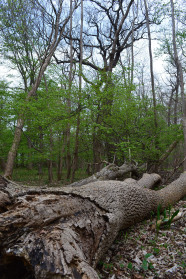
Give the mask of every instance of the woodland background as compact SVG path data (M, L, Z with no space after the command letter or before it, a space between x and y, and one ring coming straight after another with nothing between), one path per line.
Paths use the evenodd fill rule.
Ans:
M184 102L184 79L186 66L185 51L186 38L184 1L148 1L144 0L116 1L107 0L75 1L1 0L0 8L1 68L2 73L9 71L9 75L2 75L0 86L0 160L1 173L18 181L35 180L36 184L60 181L67 183L89 175L100 170L107 162L121 165L126 162L140 165L145 172L160 169L168 171L184 163L184 136L182 125L185 107Z

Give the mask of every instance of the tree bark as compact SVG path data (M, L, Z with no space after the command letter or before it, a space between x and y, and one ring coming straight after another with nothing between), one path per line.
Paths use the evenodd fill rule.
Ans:
M0 272L1 278L38 278L82 278L97 279L99 278L95 270L96 265L113 241L119 230L127 227L148 217L151 212L156 211L159 204L164 208L170 204L174 203L183 197L186 193L186 174L184 173L179 179L160 191L154 191L144 188L148 183L148 188L152 187L156 181L161 178L157 175L145 175L141 180L137 181L130 179L125 182L115 181L101 181L84 186L55 191L47 190L29 190L22 189L22 193L17 185L6 184L1 191L1 202L0 207L2 211L0 218Z
M174 4L173 0L170 0L171 6L172 24L172 40L174 51L174 60L177 70L177 76L178 84L180 85L182 102L182 122L183 126L184 142L184 159L186 156L186 96L184 92L184 85L183 74L182 65L180 60L178 56L177 46L176 39L176 34L175 19ZM184 171L186 171L186 159L184 162Z
M114 164L110 164L103 168L102 169L91 176L89 177L73 183L68 186L72 186L72 187L85 185L89 183L97 181L110 180L124 180L126 174L131 173L138 177L139 176L137 167L135 165L131 164L123 164L123 165L119 167L113 163ZM104 163L105 162L100 162L100 165Z
M6 164L4 158L0 158L0 168L3 172L5 170Z
M51 159L48 161L48 181L50 185L53 181L53 163Z
M160 176L156 174L146 174L138 181L132 179L128 179L124 182L118 181L100 181L79 187L67 187L62 189L51 190L37 189L33 188L29 190L18 185L14 185L1 178L0 203L0 277L4 279L11 278L25 279L30 278L40 279L44 278L89 279L99 279L98 275L95 270L96 265L112 243L120 230L128 227L148 217L152 212L156 212L158 206L161 205L162 209L166 208L169 204L173 204L182 198L186 195L186 173L183 173L177 180L165 188L158 191L151 190L155 182L160 181Z
M70 2L70 31L69 29L70 37L70 62L69 81L69 89L67 101L67 110L70 115L71 112L71 94L72 88L73 72L72 74L73 68L73 49L72 30L72 21L73 17L72 8L72 0ZM72 166L71 157L70 143L71 139L71 127L70 123L67 123L66 137L67 139L67 145L66 149L67 149L66 163L67 169L67 173L66 178L69 179L71 174L71 170Z
M83 4L83 0L81 0L81 18L80 35L80 55L79 72L79 98L78 105L80 108L81 104L82 86L82 70L83 52L83 19L84 15ZM74 158L73 162L72 171L71 182L73 182L74 181L75 173L77 169L78 161L79 141L80 122L80 111L77 116L77 123L76 132L75 143Z
M8 157L5 169L4 176L10 179L11 179L13 171L14 163L16 156L19 145L21 139L22 129L24 125L24 121L21 116L17 121L17 125L15 129L14 137L12 145L10 150L8 154Z
M158 125L157 120L157 114L156 103L156 99L155 86L154 79L153 62L152 51L151 36L150 25L149 21L149 17L148 8L146 0L144 0L145 9L146 19L146 24L148 32L149 51L150 63L150 69L151 79L151 83L153 99L154 118L154 122L155 128L156 129Z
M57 172L57 178L59 182L62 178L62 171L63 165L64 155L66 140L65 132L64 135L63 140L61 140L61 149L59 153L58 167Z

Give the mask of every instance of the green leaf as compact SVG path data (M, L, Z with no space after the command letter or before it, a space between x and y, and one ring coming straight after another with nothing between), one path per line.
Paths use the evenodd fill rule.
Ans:
M133 266L131 262L129 262L127 268L131 270L132 270Z
M148 261L147 260L143 260L142 265L143 270L147 271L148 269Z
M144 256L145 258L146 259L153 255L152 253L148 253Z

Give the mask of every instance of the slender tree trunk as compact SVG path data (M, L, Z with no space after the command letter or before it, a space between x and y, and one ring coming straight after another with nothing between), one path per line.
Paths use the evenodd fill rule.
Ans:
M33 168L32 158L31 149L32 147L30 141L28 141L28 150L29 148L28 155L28 170L32 170Z
M49 153L48 168L48 177L49 183L52 183L53 181L53 166L52 157L53 147L53 143L52 130L50 127L49 132ZM46 77L44 73L43 76L45 84L45 87L47 95L48 95L48 87ZM48 107L49 109L50 105L48 102Z
M52 160L49 160L48 163L48 179L50 185L53 181L53 164Z
M77 121L76 133L75 142L74 158L73 160L72 171L71 182L73 182L74 181L75 173L77 169L78 163L78 157L79 143L79 139L80 123L80 115L78 112Z
M43 130L41 126L39 126L39 148L41 151L42 152L44 147L43 138L44 134L43 136ZM43 162L40 158L38 165L38 174L40 178L42 177L43 173Z
M184 88L183 73L181 63L179 64L180 70L180 84L181 90L182 102L183 118L183 126L184 142L184 158L186 158L186 97L184 92ZM186 170L186 160L184 160L184 165L183 163L184 169L185 172Z
M53 181L53 163L52 158L53 144L52 129L50 129L49 143L50 157L48 161L48 177L49 183L52 183Z
M61 149L59 156L58 165L57 178L59 182L62 178L62 174L63 162L65 147L66 143L66 137L64 132L63 142L61 148Z
M71 109L71 99L72 81L73 61L73 48L72 31L72 24L73 20L72 7L72 0L70 0L70 63L69 80L69 88L67 102L67 110L70 115ZM71 131L70 123L68 123L67 126L66 134L67 144L67 153L66 157L67 173L67 179L69 179L71 174L71 170L72 166L71 157L70 143Z
M6 165L4 158L0 158L0 167L3 172L4 172Z
M134 7L135 7L133 3L133 15L132 30L132 36L131 51L131 84L133 84L134 74L134 34L135 18L135 14ZM138 12L138 0L137 2L136 6L137 4L136 10L137 8L137 14Z
M142 75L141 79L142 77L142 99L146 98L145 97L145 89L144 76L144 68L142 68L142 73L141 71Z
M27 139L28 151L28 165L27 166L28 170L32 170L33 169L32 156L32 145L30 139L30 138ZM29 120L28 121L28 126L27 131L29 135L29 131L30 129L29 128L31 124Z
M79 72L79 102L78 106L80 106L81 100L82 82L82 70L83 52L83 0L81 0L81 21L80 38L80 55ZM79 141L80 122L80 111L77 116L77 120L76 135L75 144L74 157L72 171L71 182L73 182L74 181L75 173L77 169L78 161Z
M173 99L173 95L175 90L176 89L172 88L171 94L168 105L168 117L167 115L168 121L168 126L172 125L171 124L171 114Z
M172 37L174 52L174 58L177 69L177 73L178 83L179 84L181 89L182 107L182 111L183 115L182 119L183 125L184 143L184 159L186 156L186 97L184 91L184 86L183 73L181 61L179 59L177 50L176 37L175 18L174 19L175 14L174 9L174 4L173 0L170 0L171 5L172 21ZM186 171L186 159L184 162L184 171Z
M132 34L132 38L131 53L131 80L130 81L132 86L133 82L134 76L134 22L133 20Z
M150 64L151 83L153 99L154 116L154 124L156 129L158 125L157 122L157 117L156 100L156 95L155 90L154 77L153 64L152 49L151 38L151 34L149 20L148 9L146 0L144 0L145 9L146 15L146 22L148 33L149 50Z
M161 156L159 160L155 166L152 166L152 169L151 167L150 172L158 172L158 168L162 165L169 156L174 149L175 149L179 142L179 140L176 140L171 144L170 145L163 155Z
M174 124L177 125L178 119L178 95L179 91L178 93L179 89L178 91L179 87L177 85L176 88L176 93L174 107Z
M93 173L99 172L101 169L101 165L102 159L101 157L103 148L99 135L95 130L93 133L93 144L92 142L93 146Z
M70 177L72 165L71 161L70 146L70 126L68 123L66 133L67 142L66 146L67 146L66 163L66 167L67 171L66 178L69 179Z
M17 120L17 125L15 129L14 137L12 145L10 150L8 154L8 157L5 170L4 176L11 180L12 177L13 170L14 164L14 163L16 156L19 145L21 138L22 130L24 125L24 121L22 117Z

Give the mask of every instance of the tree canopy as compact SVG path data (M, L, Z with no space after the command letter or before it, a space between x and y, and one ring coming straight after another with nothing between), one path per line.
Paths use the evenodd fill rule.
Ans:
M182 149L181 144L184 137L181 127L181 120L183 111L180 75L176 65L172 35L171 3L148 1L145 8L143 1L96 1L81 1L35 1L3 0L0 8L1 20L0 25L1 47L1 55L5 64L9 60L9 65L18 71L20 78L8 83L2 79L0 91L1 119L0 118L1 134L0 159L2 168L7 176L12 176L14 163L19 167L38 169L38 173L42 174L42 169L50 165L50 175L49 181L53 179L52 169L58 168L58 179L62 178L62 170L67 169L69 179L70 169L90 169L92 173L99 170L106 162L121 164L134 161L141 165L145 163L148 171L153 168L174 141L180 142L178 151ZM184 50L185 40L184 9L179 8L182 3L175 1L174 19L179 27L175 32L176 38L176 47L181 64L183 75L185 75L185 54ZM167 73L160 77L157 69L153 68L151 63L151 80L150 75L147 41L153 43L155 38L160 47L155 53L149 48L153 60L164 58ZM152 76L155 84L152 90ZM83 80L80 89L79 80ZM140 61L140 57L144 57L144 61ZM80 15L81 5L83 8ZM72 175L71 181L75 179Z

